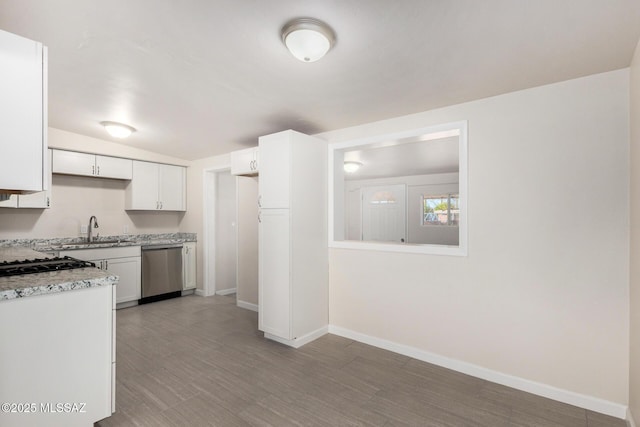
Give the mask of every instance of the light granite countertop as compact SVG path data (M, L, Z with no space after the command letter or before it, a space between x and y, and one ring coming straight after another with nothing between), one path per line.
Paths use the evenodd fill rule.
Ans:
M100 286L109 286L117 283L118 277L97 268L80 268L82 269L65 270L41 273L0 277L0 301L39 295L55 293ZM40 258L51 258L51 256L23 247L0 247L0 262Z
M14 247L16 246L29 247L41 252L52 252L64 250L133 246L140 246L158 244L167 244L191 242L196 242L196 233L162 233L160 234L120 235L114 236L102 236L98 238L93 243L88 243L85 238L78 237L68 238L28 239L0 240L0 248L5 247Z

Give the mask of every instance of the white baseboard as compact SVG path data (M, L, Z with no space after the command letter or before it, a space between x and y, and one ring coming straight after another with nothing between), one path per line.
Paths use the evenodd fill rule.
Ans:
M631 412L630 409L627 409L626 420L629 427L636 427L636 424L633 417Z
M201 289L197 289L196 288L195 293L197 296L201 296L203 297L207 295L205 293L204 290Z
M629 419L630 415L625 405L590 396L577 393L492 370L480 366L446 357L405 345L364 334L334 325L329 325L329 333L347 338L407 356L479 378L565 403L622 419Z
M228 289L220 290L216 291L216 295L220 295L223 296L231 294L236 293L236 288L230 288Z
M265 332L264 334L265 338L287 345L294 348L298 348L328 333L328 328L329 327L325 326L303 336L297 338L293 340L289 340L281 338Z
M237 300L237 306L241 308L250 310L256 312L258 312L258 305L239 300Z

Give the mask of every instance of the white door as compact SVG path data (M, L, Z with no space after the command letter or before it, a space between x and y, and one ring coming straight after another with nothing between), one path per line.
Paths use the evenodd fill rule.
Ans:
M291 301L290 278L290 221L288 209L262 209L259 216L259 329L265 332L284 339L291 339Z
M364 241L401 242L406 242L406 187L403 183L397 185L393 185L370 187L363 187L362 192L362 236Z

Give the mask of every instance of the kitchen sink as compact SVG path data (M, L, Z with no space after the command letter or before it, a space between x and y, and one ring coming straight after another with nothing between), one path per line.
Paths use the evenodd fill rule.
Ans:
M87 242L87 244L111 244L115 243L128 242L125 240L99 240L97 241Z
M127 240L124 240L121 239L117 240L100 240L89 242L83 241L85 242L78 242L66 244L62 244L61 247L64 248L72 248L88 246L104 244L113 244L128 243L131 241Z

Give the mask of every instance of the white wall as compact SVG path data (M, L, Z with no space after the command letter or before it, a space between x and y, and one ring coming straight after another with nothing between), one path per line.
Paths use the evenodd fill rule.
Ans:
M50 127L48 133L48 144L49 148L60 149L106 155L160 163L189 166L191 162L186 160L159 154L152 152L135 148L124 143L116 143L70 132ZM129 138L136 138L134 134Z
M99 221L101 235L121 235L126 225L130 234L177 232L183 213L173 212L126 212L124 208L126 181L100 178L69 176L54 174L52 181L52 204L50 209L20 209L0 208L0 239L30 238L71 237L81 236L80 225L87 225L91 215L96 215ZM55 129L49 127L49 144L51 148L73 149L88 152L184 165L189 163L182 160L135 149L107 141Z
M630 110L631 138L630 157L631 169L630 192L631 207L630 222L631 226L630 265L630 397L629 406L636 423L640 422L640 262L637 262L640 258L640 42L635 52L631 68L631 89Z
M629 329L628 285L629 257L629 168L628 161L629 121L629 69L625 69L421 113L317 135L332 143L468 119L469 139L469 248L467 257L440 256L330 249L330 324L537 383L623 405L628 403ZM506 215L495 215L495 205L504 200ZM540 211L548 207L555 215L542 215ZM607 215L598 206L606 206Z

